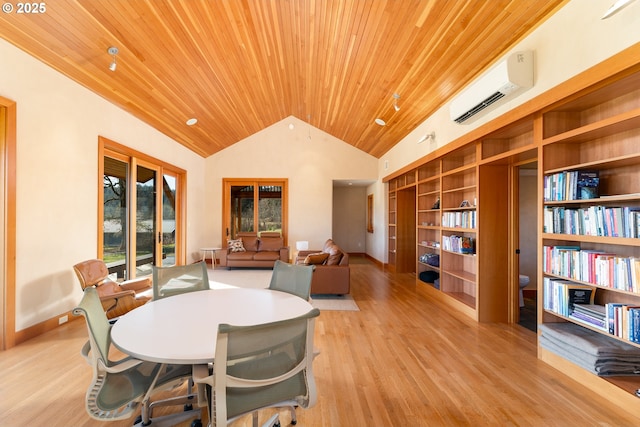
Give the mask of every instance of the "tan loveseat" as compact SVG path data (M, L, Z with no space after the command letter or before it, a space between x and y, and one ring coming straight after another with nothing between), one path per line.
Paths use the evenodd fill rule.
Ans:
M350 290L350 278L349 255L334 243L332 239L328 239L325 243L322 250L314 250L300 251L296 258L296 264L311 264L316 266L313 276L311 287L311 294L334 294L338 295L349 294Z
M233 267L250 267L273 268L276 260L280 260L289 263L289 247L284 247L284 240L279 232L262 232L259 238L256 233L238 233L237 238L229 241L226 251L222 251L220 262L222 266Z

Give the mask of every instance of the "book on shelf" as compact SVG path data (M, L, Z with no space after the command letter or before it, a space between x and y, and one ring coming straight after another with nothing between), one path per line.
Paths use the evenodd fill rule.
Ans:
M577 321L607 332L606 313L605 306L594 304L575 304L573 310L570 314L569 317Z
M576 246L545 246L543 252L543 267L545 273L604 287L636 293L640 293L640 258L621 256L596 250L581 249Z
M627 206L594 206L575 208L560 206L545 206L543 213L544 232L549 233L614 237L636 238L640 237L640 208Z
M460 252L464 254L471 254L475 253L475 241L473 238L465 236L461 236L460 248Z
M442 236L442 248L447 251L459 253L464 254L475 254L476 245L476 241L473 237L453 235L448 236L444 235L446 236Z
M594 300L595 292L594 288L584 285L573 285L571 284L566 287L568 306L569 304L569 311L573 310L575 305L584 304L593 304Z
M630 304L618 303L606 303L606 328L609 333L620 338L636 343L640 343L640 306Z
M596 170L582 170L577 173L576 191L576 195L578 199L593 199L599 197L599 172Z
M545 309L551 311L560 315L569 317L573 312L575 307L579 305L594 305L595 289L590 286L577 284L568 280L545 277L543 281L544 293L543 305Z
M599 198L599 172L596 170L581 170L579 171L566 171L544 176L544 201L581 200Z

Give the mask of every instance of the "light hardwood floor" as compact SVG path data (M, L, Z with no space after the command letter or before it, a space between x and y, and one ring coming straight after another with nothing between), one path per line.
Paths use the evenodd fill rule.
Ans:
M364 258L351 257L352 293L362 311L322 312L317 322L315 342L322 354L313 362L319 397L316 407L306 410L298 409L298 426L534 426L611 426L619 427L640 425L640 420L603 400L536 358L535 333L517 325L495 324L479 324L464 316L454 313L422 292L412 275L386 273ZM133 419L105 424L90 419L84 409L84 394L92 374L78 352L86 339L84 320L70 322L55 330L0 354L0 425L5 427L42 426L130 426ZM289 422L288 413L281 412L283 426ZM243 426L250 425L245 419L233 425Z

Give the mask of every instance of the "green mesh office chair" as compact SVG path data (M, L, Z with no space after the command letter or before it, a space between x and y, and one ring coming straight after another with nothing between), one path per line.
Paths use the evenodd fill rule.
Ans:
M210 289L207 269L205 261L201 261L193 264L178 266L162 267L152 266L153 278L152 283L153 289L153 298L154 300L188 292Z
M164 267L152 266L152 277L153 299L156 300L185 293L210 289L207 267L205 261L201 261L196 263L187 265L179 265ZM193 390L193 382L190 378L187 389L187 393L184 397L189 401L185 404L185 411L191 410L193 406L192 401L195 397Z
M310 300L310 291L313 273L316 265L290 264L276 260L270 282L269 289L285 292L295 295L308 301ZM313 354L316 358L320 353L319 348L314 348ZM292 407L292 411L296 410Z
M167 365L143 361L130 357L114 361L109 358L109 352L111 345L110 324L103 309L99 296L95 288L89 287L84 290L84 295L79 305L72 312L85 317L89 339L80 352L93 369L93 377L86 394L86 409L89 415L96 420L117 420L131 417L140 405L142 425L147 425L151 419L153 406L184 405L184 400L170 399L152 402L150 397L157 392L174 388L191 377L191 365ZM174 415L181 419L186 420L200 415L194 410L192 413L182 412ZM154 425L161 424L161 418L152 420L158 420Z
M216 427L226 426L230 422L244 415L253 414L253 426L258 427L258 410L267 408L296 407L308 408L316 404L317 396L312 366L312 353L315 318L320 314L319 309L313 309L305 315L295 318L266 324L247 326L219 325L213 367L206 365L194 365L194 380L199 384L204 384L206 399L209 407L211 426ZM280 425L277 412L266 424L271 425ZM292 424L296 423L295 411L292 415Z
M276 259L270 283L269 289L283 291L300 297L309 301L312 276L315 267L312 265L307 265L289 264Z

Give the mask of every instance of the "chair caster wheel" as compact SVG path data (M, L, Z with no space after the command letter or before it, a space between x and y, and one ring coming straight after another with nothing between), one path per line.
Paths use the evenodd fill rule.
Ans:
M138 424L141 424L142 420L142 416L140 415L134 420L133 424L134 426Z
M184 409L185 413L187 411L191 411L193 409L193 405L191 404L186 404L184 405Z
M202 421L197 419L197 420L192 421L191 426L192 427L202 427Z

